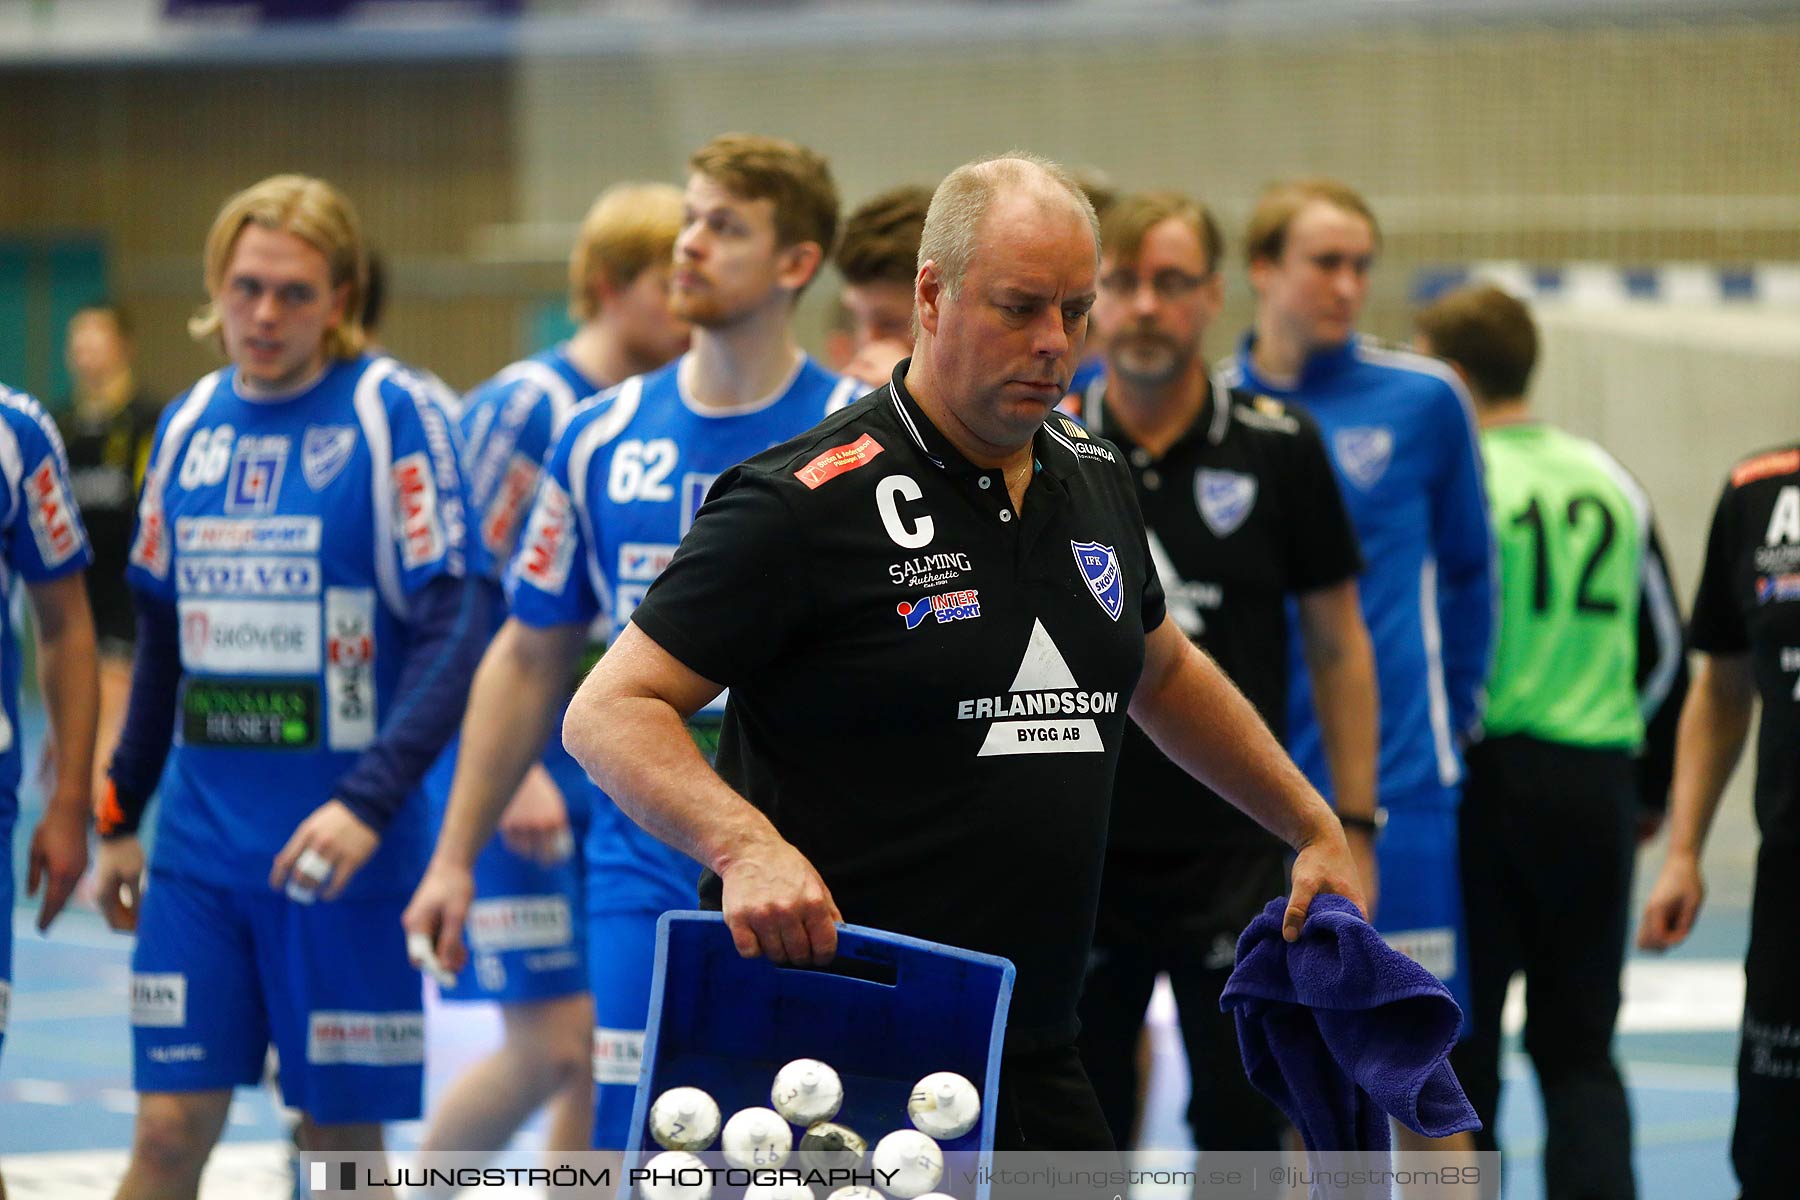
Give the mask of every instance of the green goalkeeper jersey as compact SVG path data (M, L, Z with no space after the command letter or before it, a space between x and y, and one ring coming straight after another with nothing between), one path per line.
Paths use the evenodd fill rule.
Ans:
M1500 623L1484 724L1487 736L1518 734L1570 745L1637 749L1645 738L1645 720L1664 696L1679 653L1679 621L1654 535L1647 496L1630 474L1598 445L1548 425L1534 422L1492 427L1481 434L1491 512L1500 558ZM1646 649L1660 661L1640 663Z

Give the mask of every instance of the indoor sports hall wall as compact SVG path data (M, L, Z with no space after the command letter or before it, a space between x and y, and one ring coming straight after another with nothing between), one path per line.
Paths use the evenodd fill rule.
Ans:
M1739 262L1800 259L1800 19L1547 24L1383 21L1333 26L1317 4L1303 28L1265 18L1252 29L1204 15L1215 6L1166 6L1153 24L1141 15L1110 39L1103 20L1065 29L1052 14L1035 24L995 26L976 5L907 24L904 37L837 21L823 37L802 9L668 22L662 36L612 40L603 21L577 37L524 39L525 49L464 62L378 61L380 44L349 42L360 62L236 65L216 50L203 64L0 66L0 232L98 228L112 240L116 286L144 315L146 354L178 380L207 361L185 343L177 321L199 299L197 253L209 217L228 190L272 169L314 170L343 183L394 260L397 294L388 340L457 384L469 384L519 349L526 298L554 294L569 230L596 190L624 176L678 177L688 149L729 126L787 134L828 152L849 201L901 180L929 182L964 158L1018 144L1105 172L1121 187L1181 185L1208 197L1234 232L1263 182L1296 171L1340 174L1370 194L1389 236L1370 325L1391 336L1405 333L1410 279L1421 266L1478 259ZM1245 292L1235 256L1228 327L1241 325ZM808 294L809 329L820 328L832 287Z
M172 66L0 71L0 237L71 230L100 230L109 244L112 288L136 315L146 377L171 389L215 366L218 360L186 338L184 320L202 300L200 253L209 224L226 195L266 175L287 169L321 174L343 187L358 205L369 233L401 272L444 282L395 306L393 331L406 353L467 384L516 355L518 288L498 285L465 259L470 230L514 217L515 161L507 67L497 62L378 65Z

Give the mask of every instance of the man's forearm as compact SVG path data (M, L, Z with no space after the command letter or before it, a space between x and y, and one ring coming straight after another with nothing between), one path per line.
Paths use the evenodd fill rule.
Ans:
M565 744L620 808L651 835L719 874L747 849L779 835L765 816L720 779L693 742L682 716L666 702L652 698L618 698L599 704L584 704L579 692L566 718L565 733ZM593 755L593 730L604 730L605 751Z
M462 728L456 770L436 853L470 866L492 836L501 813L552 733L557 702L564 691L566 673L517 652L515 626L507 625L489 647L474 675Z
M80 605L65 605L54 621L46 620L45 608L39 607L37 672L55 747L56 787L47 801L47 808L60 813L65 807L86 822L99 701L97 644L91 616L84 600Z
M1207 655L1190 645L1191 652L1161 680L1139 691L1132 702L1131 715L1169 758L1291 846L1300 848L1336 824L1335 818L1247 700Z
M719 690L714 684L709 691L634 626L628 627L572 698L564 723L564 745L626 814L653 836L721 875L732 863L758 847L783 841L771 822L718 776L689 736L682 705L695 710ZM665 685L672 678L679 678L690 693L673 700Z
M1731 774L1741 754L1748 733L1753 705L1747 660L1703 659L1679 719L1674 779L1671 794L1669 854L1698 857Z
M1353 593L1345 597L1303 597L1301 603L1302 645L1310 679L1337 811L1347 816L1373 818L1377 800L1379 702L1372 648Z

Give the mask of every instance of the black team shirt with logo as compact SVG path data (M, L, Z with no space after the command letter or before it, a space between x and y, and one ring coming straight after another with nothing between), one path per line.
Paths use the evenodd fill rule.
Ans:
M1149 632L1161 624L1165 611L1128 472L1116 450L1053 415L1034 437L1036 469L1019 513L1013 513L1001 472L976 468L951 447L903 388L904 361L887 387L722 476L671 563L632 617L643 632L696 673L731 688L716 766L723 778L763 812L818 869L847 921L1004 956L1018 967L1007 1048L1021 1051L1072 1040L1077 995L1092 935L1113 779ZM709 873L701 882L703 900L717 907L721 883Z
M1716 508L1691 623L1691 643L1698 651L1717 656L1749 654L1762 705L1755 786L1755 812L1765 846L1800 852L1800 444L1750 457L1735 467Z
M1289 597L1353 580L1362 568L1357 541L1317 427L1309 416L1272 398L1210 386L1208 405L1197 422L1158 459L1130 440L1101 402L1103 383L1086 406L1089 426L1118 445L1131 469L1171 619L1234 680L1279 738L1284 732L1289 680ZM1279 841L1168 759L1134 724L1129 730L1120 763L1110 841L1114 849L1169 855L1227 844L1285 850Z

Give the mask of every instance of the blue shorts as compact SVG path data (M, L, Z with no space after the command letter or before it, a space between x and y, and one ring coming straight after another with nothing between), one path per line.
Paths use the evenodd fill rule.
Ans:
M10 1006L12 947L12 927L15 884L12 859L12 842L13 820L0 818L0 1050L3 1050Z
M588 989L580 845L586 835L587 804L570 802L569 813L576 852L563 862L547 868L510 850L497 834L482 851L474 866L475 896L465 927L470 956L453 987L439 989L443 999L457 1001L534 1002L582 993ZM423 785L430 805L434 832L441 826L456 762L454 741L426 774ZM555 782L567 793L571 783L558 775Z
M593 1050L595 1093L593 1145L596 1149L625 1149L628 1140L635 1095L641 1072L655 955L656 927L660 912L638 911L615 913L589 913L587 924L591 987L594 995L596 1025Z
M1451 793L1451 802L1388 802L1389 821L1376 846L1380 880L1375 926L1388 943L1422 964L1445 983L1464 1014L1465 1028L1471 1005L1467 940L1463 912L1458 841L1458 811Z
M255 1085L262 1079L267 1046L275 1045L284 1100L322 1125L417 1119L421 1114L424 1050L421 978L408 962L400 920L405 896L297 904L280 893L225 889L169 873L153 872L145 894L132 964L131 1011L134 1047L134 1087L140 1092L185 1092Z

